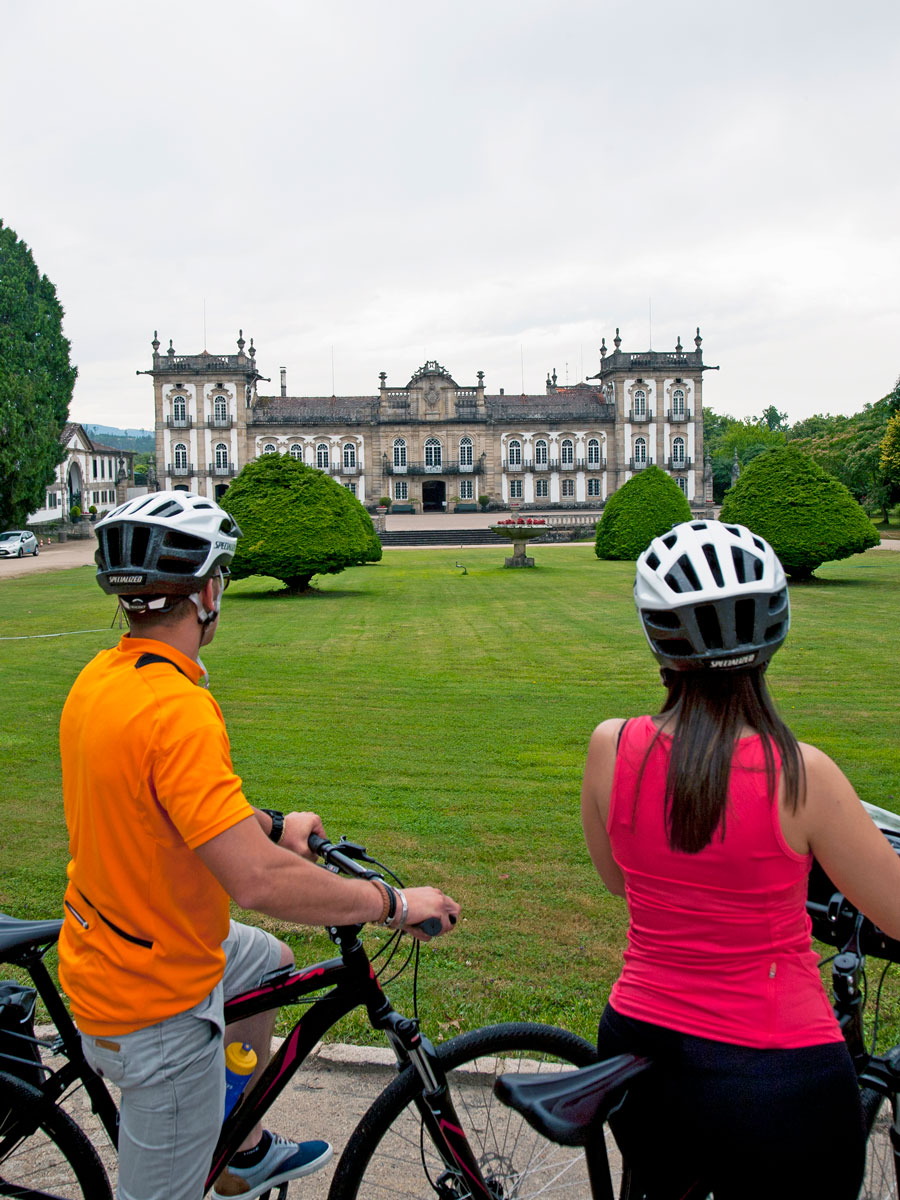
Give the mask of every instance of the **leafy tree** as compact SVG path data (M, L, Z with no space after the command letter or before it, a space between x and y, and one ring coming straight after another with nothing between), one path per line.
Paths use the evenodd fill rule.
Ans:
M704 449L709 452L713 474L713 493L715 502L720 503L730 485L735 451L741 468L768 449L785 444L786 436L781 424L785 416L771 405L760 418L736 419L725 414L719 415L704 408ZM770 414L778 427L772 428L769 423Z
M809 578L821 563L847 557L879 543L878 534L868 517L846 488L793 443L760 456L749 465L726 496L720 514L720 521L744 524L768 541L778 555L788 575L795 579Z
M282 580L293 594L306 591L314 574L336 574L349 566L381 558L381 546L368 513L350 491L319 471L287 455L265 454L244 467L219 503L234 517L243 532L230 568L237 579L260 573Z
M58 437L66 421L77 372L69 359L70 344L62 332L63 311L51 280L40 274L28 247L0 220L0 527L21 526L30 512L42 507L46 488L52 481L55 467L65 456Z
M789 414L785 412L780 412L775 405L769 405L763 412L757 422L760 427L768 429L771 432L777 432L786 433L788 429L788 422Z
M885 476L892 484L900 486L900 413L896 413L888 422L884 436L880 445L880 467Z
M678 486L669 475L656 466L650 466L637 473L609 497L597 526L595 553L600 559L635 560L653 538L667 531L675 524L692 519L688 501Z
M900 408L900 386L875 403L865 405L862 411L849 417L814 418L824 423L814 432L808 428L808 422L801 422L791 430L791 444L806 452L822 467L846 486L856 500L871 510L882 510L883 520L887 521L887 509L900 492L900 487L887 476L881 465L881 445L890 419Z

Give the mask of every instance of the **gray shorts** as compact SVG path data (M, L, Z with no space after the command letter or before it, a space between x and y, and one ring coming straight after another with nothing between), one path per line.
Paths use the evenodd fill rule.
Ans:
M106 1038L82 1034L83 1051L92 1068L121 1090L117 1200L200 1200L221 1124L224 1107L223 1000L258 986L264 975L280 966L281 944L268 932L232 921L225 943L226 965L222 982L199 1004L162 1022L124 1035L116 1034Z

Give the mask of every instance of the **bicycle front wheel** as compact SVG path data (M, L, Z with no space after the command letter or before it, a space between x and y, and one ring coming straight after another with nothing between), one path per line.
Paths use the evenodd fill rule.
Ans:
M13 1076L0 1074L0 1176L0 1197L28 1197L32 1200L111 1200L112 1194L105 1170L91 1142L71 1117L55 1105L40 1109L43 1097L37 1089Z
M583 1151L549 1142L492 1095L496 1076L520 1072L532 1074L573 1069L596 1061L596 1048L585 1040L562 1030L535 1024L511 1023L489 1027L456 1037L437 1048L455 1108L471 1148L495 1200L529 1200L533 1197L564 1197L568 1200L591 1200ZM329 1194L329 1200L409 1200L414 1197L447 1200L465 1200L472 1195L463 1178L448 1171L426 1132L413 1099L421 1093L421 1083L413 1068L408 1068L386 1088L361 1120L340 1160ZM615 1187L621 1186L621 1168L614 1169ZM615 1157L610 1137L610 1159Z
M897 1094L885 1098L877 1091L865 1088L860 1091L867 1133L866 1160L863 1184L859 1194L859 1200L898 1200L898 1184L890 1133L897 1116Z

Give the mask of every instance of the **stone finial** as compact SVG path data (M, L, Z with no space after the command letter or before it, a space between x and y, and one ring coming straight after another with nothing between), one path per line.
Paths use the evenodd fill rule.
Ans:
M684 350L680 339L680 335L678 335L675 349L676 353L680 353Z
M243 338L243 334L242 329L239 329L239 337L237 340L237 345L239 354L242 354L244 349L245 344L245 340Z
M602 360L606 355L608 353L608 349L605 343L605 336L601 340L600 355Z
M614 345L617 352L620 347L622 339L621 340L619 328L618 326L616 329L616 334L614 340Z
M169 346L167 352L168 356L174 356L175 353L173 345L172 339L170 338Z
M382 371L379 373L380 387L383 389L386 385L386 381L387 377L386 372Z
M478 381L478 386L483 388L484 378L485 374L483 370L476 371L476 377Z
M694 339L694 344L699 351L702 343L702 338L700 334L700 330L699 325L696 330L696 335Z
M550 373L548 372L546 380L546 385L548 389L551 387L551 380Z
M253 339L251 336L248 352L251 359L255 358L256 350L253 343Z
M154 329L154 336L151 344L155 355L158 352L160 344L158 337L158 331Z

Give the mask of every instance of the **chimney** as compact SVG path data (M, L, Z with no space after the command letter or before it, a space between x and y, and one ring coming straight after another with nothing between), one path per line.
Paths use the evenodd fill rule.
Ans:
M282 397L286 397L287 393L286 382L286 367L282 366L280 369L280 374L281 384L280 393Z

